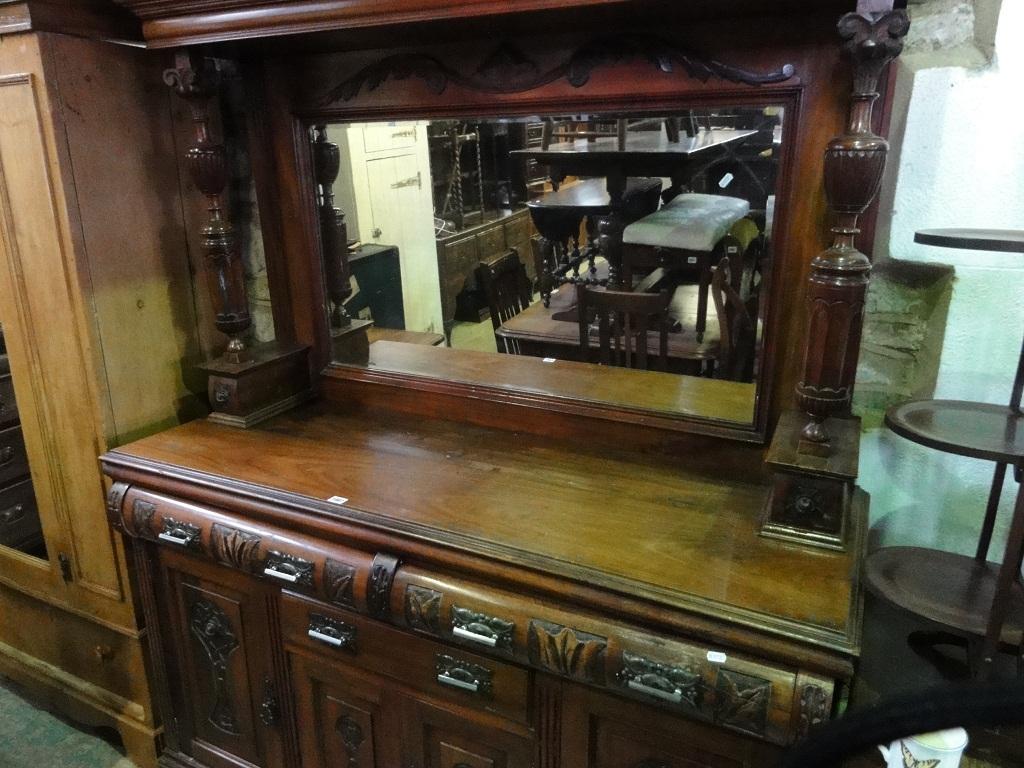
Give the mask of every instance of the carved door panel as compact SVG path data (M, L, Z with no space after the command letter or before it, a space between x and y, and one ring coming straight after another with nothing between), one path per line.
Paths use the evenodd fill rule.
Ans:
M238 759L255 766L276 766L281 764L280 711L269 638L271 629L269 614L271 594L259 583L230 571L194 561L171 552L160 552L167 586L169 651L174 657L168 660L171 694L176 700L179 749L213 768L239 765Z
M339 669L336 663L329 666L324 660L293 653L289 657L297 721L300 725L299 740L303 768L389 768L401 765L397 727L389 724L389 711L393 715L397 697L375 676L349 669Z
M404 697L402 709L404 764L414 768L532 768L536 751L535 742L525 730L514 725L462 708L443 706L423 700Z
M562 768L746 768L774 764L781 753L778 748L730 731L678 717L638 703L599 693L571 683L563 686L563 743Z

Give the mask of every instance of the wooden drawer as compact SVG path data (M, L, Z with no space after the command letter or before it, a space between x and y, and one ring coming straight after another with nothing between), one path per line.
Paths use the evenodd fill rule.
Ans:
M208 558L230 568L244 572L276 584L319 595L330 602L360 611L377 612L378 604L371 572L386 574L388 565L393 572L394 561L388 562L386 556L378 556L267 526L260 526L231 515L158 494L133 488L127 492L120 506L120 519L126 529L138 536L168 547Z
M496 225L476 235L477 242L479 253L479 261L488 263L502 256L506 251L506 244L504 228L501 223L497 223Z
M357 666L368 671L396 679L434 697L496 714L528 725L528 709L530 674L528 670L403 632L380 622L297 595L286 592L282 595L281 616L284 639L290 644L313 652L332 664Z
M813 693L826 714L831 707L832 685L828 680L799 676L797 670L730 652L727 648L658 635L551 602L434 574L413 566L402 566L396 577L391 595L391 618L415 631L491 656L511 660L561 677L602 688L673 713L701 720L778 744L791 743L805 685L819 689Z
M31 481L25 480L0 491L0 545L15 548L19 548L41 539L41 527Z
M0 486L1 486L26 476L29 472L29 465L22 432L20 426L12 426L0 431Z
M531 234L531 222L528 213L517 213L507 219L504 224L505 240L507 246L512 247L520 243L529 241ZM520 252L520 258L525 261L529 258L529 253Z
M416 145L418 134L421 128L412 124L395 124L380 123L363 126L362 130L365 153L372 153L409 148Z

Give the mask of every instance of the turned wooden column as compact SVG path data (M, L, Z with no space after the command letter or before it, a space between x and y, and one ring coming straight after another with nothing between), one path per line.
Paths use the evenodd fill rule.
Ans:
M229 178L225 145L213 139L210 130L210 102L217 90L217 73L211 61L190 51L176 53L175 67L165 71L164 80L190 107L195 141L186 152L186 162L193 181L207 200L208 220L201 231L203 252L209 267L209 284L217 329L229 337L224 358L237 364L244 361L250 356L244 336L251 324L243 264L238 249L235 231L228 214L225 191Z
M856 247L859 217L878 194L889 144L871 130L872 112L882 71L900 53L910 22L904 10L893 10L879 14L850 13L842 17L837 28L854 66L854 88L846 133L830 141L825 154L825 187L833 219L831 246L812 261L806 305L808 324L802 375L796 391L798 405L809 417L801 433L801 451L823 455L831 453L830 438L824 423L829 416L848 412L859 354L866 288L871 264Z
M332 329L340 329L351 325L351 319L344 304L352 295L347 242L347 228L342 211L334 205L333 185L340 172L340 150L338 145L327 140L327 125L321 124L313 127L313 157L318 199L321 242L326 288L331 305L329 320Z

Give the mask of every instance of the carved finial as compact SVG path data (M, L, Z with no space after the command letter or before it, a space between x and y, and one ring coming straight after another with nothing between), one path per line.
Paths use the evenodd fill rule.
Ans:
M910 21L905 10L900 9L885 13L873 21L857 13L848 13L841 18L838 24L839 35L846 41L843 46L844 51L853 59L855 68L854 85L854 96L865 96L876 93L879 78L886 65L902 52L903 40L909 29Z
M329 319L332 330L349 327L351 320L344 304L352 294L347 244L347 228L342 211L334 206L333 186L340 172L341 156L339 145L328 140L326 124L316 124L312 130L313 169L316 182L320 222L321 244L327 290L331 305Z

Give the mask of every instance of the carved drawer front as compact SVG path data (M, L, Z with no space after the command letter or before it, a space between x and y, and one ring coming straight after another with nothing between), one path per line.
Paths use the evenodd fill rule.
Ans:
M25 476L29 474L29 466L21 426L13 426L6 429L0 430L0 486Z
M18 421L18 411L14 393L12 377L7 371L8 367L6 359L6 355L0 357L0 371L4 371L0 376L0 427L12 424Z
M525 243L528 245L531 234L529 215L517 214L507 219L504 225L506 244L509 248L521 243ZM521 260L525 263L529 261L530 257L530 253L520 251L519 255Z
M283 596L281 610L284 637L288 644L316 653L325 663L358 667L374 673L397 679L428 695L497 714L526 724L530 673L524 669L400 631L383 623L287 592Z
M567 679L596 686L668 712L709 723L778 744L790 744L799 728L802 690L798 690L798 671L779 664L732 653L730 649L650 633L565 605L442 576L414 566L403 566L398 572L391 594L391 616L408 628L490 656L512 660ZM827 699L826 714L817 719L827 719L832 693L831 682L818 679L816 684Z
M235 516L158 494L133 488L129 490L120 503L120 518L129 533L170 547L206 557L222 565L288 588L317 594L332 603L361 611L373 610L379 600L379 589L372 588L377 583L370 579L374 558L369 553L324 543L312 538L290 533L268 526L255 525Z
M26 480L3 489L0 493L0 546L19 548L38 540L41 536L41 528L31 480Z

